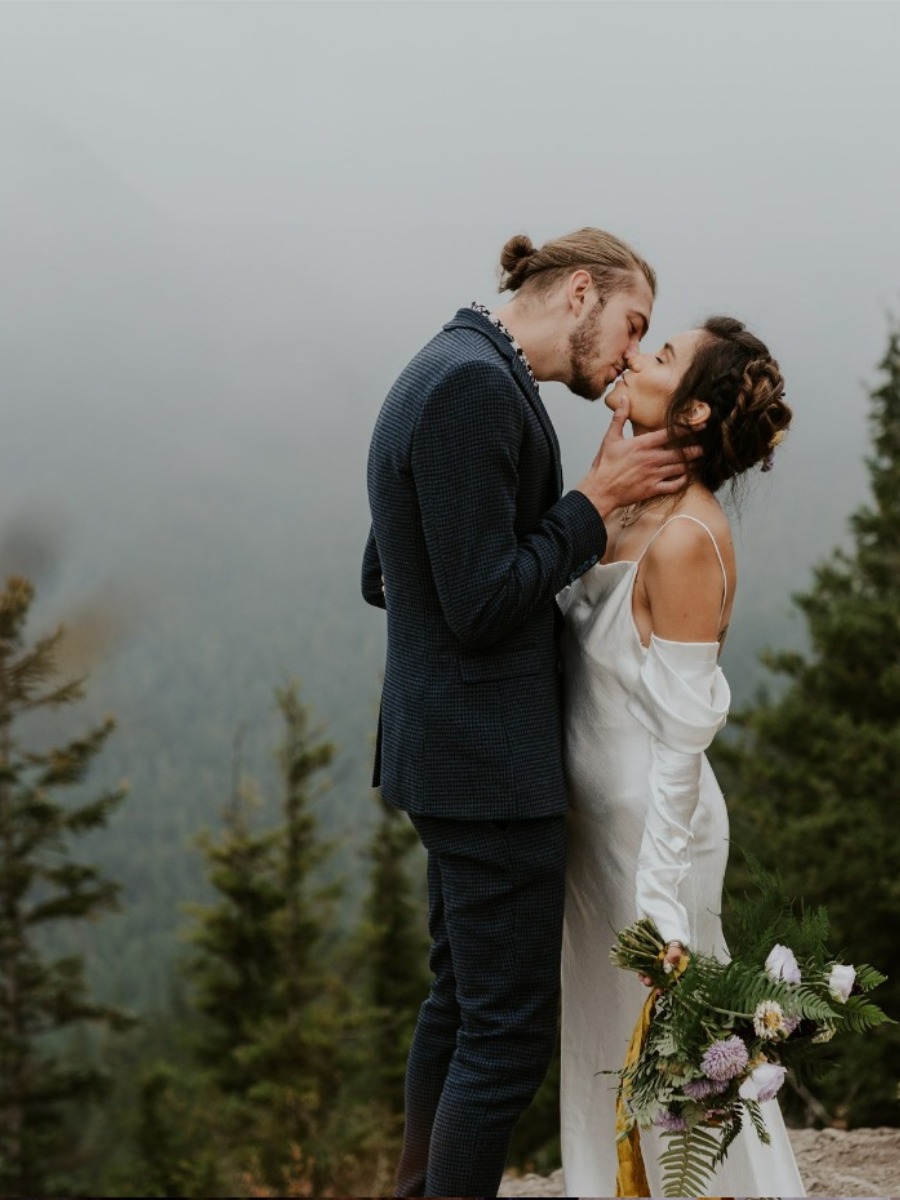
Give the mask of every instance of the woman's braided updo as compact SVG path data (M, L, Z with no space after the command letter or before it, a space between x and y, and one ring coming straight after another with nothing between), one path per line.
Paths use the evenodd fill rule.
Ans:
M548 242L536 249L530 238L523 234L514 235L504 245L500 259L501 273L499 291L518 291L524 287L527 293L536 293L548 290L564 277L579 269L589 272L601 298L628 284L635 272L641 273L648 282L652 294L656 295L656 276L651 266L628 245L615 236L597 228L588 227Z
M667 424L672 441L684 444L684 419L695 401L705 402L711 411L704 427L689 439L702 448L704 454L691 465L692 475L715 493L727 480L733 480L759 463L765 471L771 466L771 454L791 423L792 411L784 401L784 382L778 365L763 342L747 330L743 323L733 318L717 316L709 318L700 328L705 335L676 389L668 409Z

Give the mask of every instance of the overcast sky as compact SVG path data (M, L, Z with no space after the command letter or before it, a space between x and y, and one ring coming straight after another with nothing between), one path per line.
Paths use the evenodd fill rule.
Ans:
M155 533L157 554L201 486L208 507L256 503L293 526L298 554L339 556L327 587L354 587L367 524L364 477L368 438L384 393L410 356L462 305L495 297L497 259L505 238L521 230L538 242L591 223L631 240L657 267L661 289L647 346L717 310L743 317L780 358L797 422L745 521L746 559L758 573L771 557L791 588L805 584L807 565L843 536L846 515L864 497L865 392L886 343L887 311L900 309L898 150L900 11L896 3L727 2L551 3L423 0L350 3L61 2L0 3L0 143L4 164L0 241L4 271L0 334L6 380L6 455L0 496L8 512L48 494L66 505L91 573L106 570L104 555L126 556L131 526ZM608 415L550 384L543 390L561 437L568 483L575 483L606 427Z

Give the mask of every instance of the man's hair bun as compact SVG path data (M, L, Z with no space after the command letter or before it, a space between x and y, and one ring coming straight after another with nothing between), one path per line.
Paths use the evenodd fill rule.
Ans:
M532 259L536 252L535 248L530 238L523 234L516 234L505 243L501 253L500 266L503 274L500 291L508 290L515 291L521 285L528 262Z

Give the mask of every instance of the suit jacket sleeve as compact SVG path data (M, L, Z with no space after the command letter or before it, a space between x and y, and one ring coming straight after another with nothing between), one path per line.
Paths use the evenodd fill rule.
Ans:
M382 581L382 570L374 530L370 530L364 553L361 577L361 588L364 599L373 606L385 609L386 605Z
M606 535L602 520L584 495L570 492L550 508L532 529L517 535L516 524L518 489L536 485L536 481L519 477L520 452L526 419L522 391L503 367L471 361L448 373L425 401L413 436L411 466L431 568L444 617L458 640L470 649L485 649L511 632L603 553Z

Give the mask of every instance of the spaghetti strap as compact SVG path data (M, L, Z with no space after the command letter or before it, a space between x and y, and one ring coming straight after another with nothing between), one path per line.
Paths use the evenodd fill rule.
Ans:
M725 610L728 593L727 575L723 559L716 540L712 532L706 524L697 518L687 513L677 513L664 522L654 533L648 541L635 563L639 565L652 544L662 531L673 521L679 519L686 519L692 521L705 530L711 540L722 571L724 584L723 597L720 613L720 622Z

